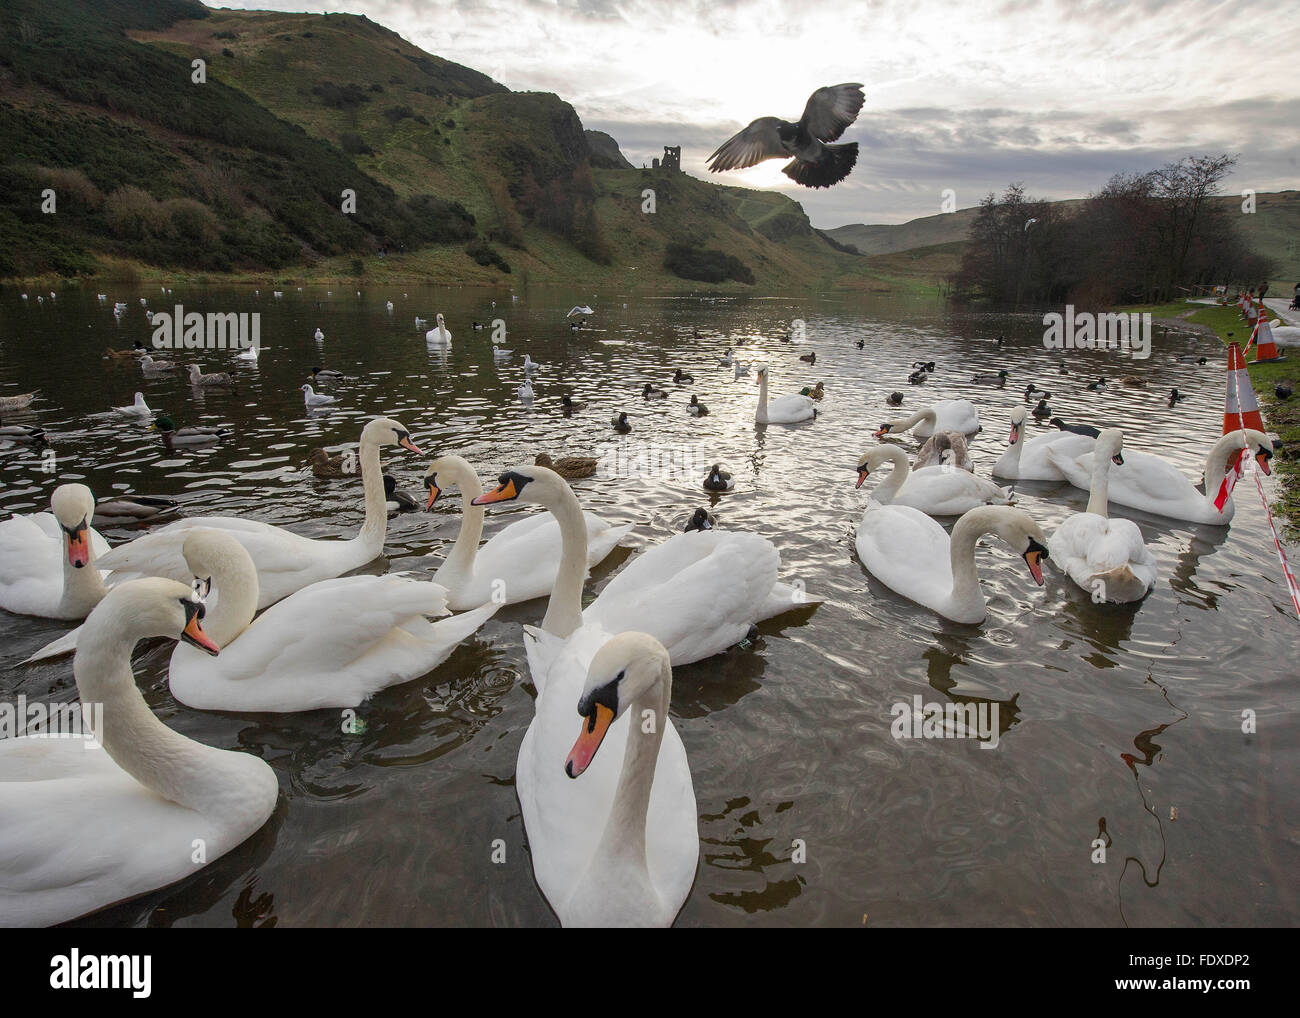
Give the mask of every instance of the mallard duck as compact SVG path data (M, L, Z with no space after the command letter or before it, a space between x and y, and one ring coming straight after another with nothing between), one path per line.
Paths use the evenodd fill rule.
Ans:
M1004 385L1009 373L1005 370L1000 370L996 373L978 373L971 377L971 383L986 384L992 384L1000 387Z
M681 384L691 384L694 380L692 376L679 368L675 370L674 378L674 382Z
M624 434L630 433L632 427L628 421L628 416L626 412L622 412L614 415L611 421L612 426L615 431Z
M815 351L805 355L800 355L799 360L807 363L811 365L815 364L816 358L816 354Z
M664 399L667 395L666 391L654 388L651 383L646 383L642 394L644 399L651 400Z
M903 400L903 393L899 391L893 391L886 398L886 404L893 406L898 406L902 404Z
M586 401L574 401L570 395L566 394L561 397L562 410L566 415L586 409L587 405Z
M158 431L166 446L177 446L210 444L231 436L233 430L223 427L188 426L178 430L170 417L161 414L150 427Z
M311 469L314 476L321 479L336 479L360 476L360 464L355 452L348 451L331 456L322 448L313 448L308 453L305 462Z
M1120 380L1121 385L1125 387L1137 388L1146 386L1146 380L1137 376L1128 375L1130 376L1123 376Z
M1033 408L1032 414L1036 419L1043 420L1052 416L1052 412L1048 406L1044 398Z
M414 512L420 509L419 503L407 493L396 489L396 480L391 474L382 474L386 504L386 509L389 514Z
M818 401L822 400L824 396L824 382L819 381L815 386L803 388L800 394Z
M0 413L9 413L25 409L36 399L39 389L28 393L10 396L0 396Z
M96 527L107 527L147 522L169 516L179 510L180 503L170 498L141 495L123 495L96 502L92 523Z
M731 474L721 470L720 464L714 464L703 482L704 490L719 492L733 490L735 482Z
M688 413L696 417L701 417L709 414L708 408L698 400L698 396L692 395L690 403L687 407Z
M922 369L909 374L907 380L909 384L916 385L924 384L928 378L928 374Z
M538 453L534 465L547 468L567 479L575 479L593 476L596 472L598 460L594 457L564 457L554 460L546 453Z
M229 374L224 372L203 373L199 364L193 363L188 365L189 371L189 380L192 385L201 386L216 386L234 388L233 382Z
M716 518L704 508L697 508L683 528L683 532L688 533L694 531L707 531L716 528Z
M324 368L318 365L312 368L312 377L314 382L329 384L343 379L346 377L343 372L333 369Z

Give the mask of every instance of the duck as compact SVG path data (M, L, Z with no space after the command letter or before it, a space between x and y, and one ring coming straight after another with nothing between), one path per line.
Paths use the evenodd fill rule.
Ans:
M1208 359L1204 356L1188 355L1181 355L1176 358L1177 363L1194 363L1203 366L1208 363Z
M315 409L339 402L338 397L321 394L316 393L311 384L306 383L300 388L304 395L304 402L307 409Z
M588 404L584 401L575 401L568 393L561 397L562 412L567 415L584 410Z
M321 342L325 340L325 335L322 330L318 327L314 333L314 338L317 342Z
M95 561L110 550L108 544L92 525L96 503L89 488L79 483L65 483L55 488L51 495L50 512L14 516L0 523L0 609L16 614L63 620L83 620L106 594L104 579Z
M815 351L804 355L800 355L798 359L811 365L814 365L816 360L816 355Z
M1090 391L1098 391L1106 386L1106 381L1104 377L1100 377L1094 382L1089 384L1086 388Z
M691 400L686 409L690 415L696 417L701 417L709 414L709 410L704 404L700 403L697 395L692 395Z
M904 451L892 445L883 445L872 449L859 458L857 487L861 487L871 472L888 463L894 467L888 477L872 491L872 499L883 505L894 504L910 506L930 515L941 516L959 515L974 507L987 504L1002 505L1011 504L1013 489L1001 487L968 471L947 469L942 466L929 466L911 470Z
M1060 360L1059 366L1058 373L1064 375L1071 374L1064 360Z
M199 364L193 363L188 365L189 371L189 380L192 385L201 386L217 386L234 388L233 383L229 374L224 372L203 373Z
M523 384L518 387L516 391L518 397L522 402L529 403L533 401L535 393L530 380L526 378Z
M1168 406L1172 409L1177 403L1186 399L1185 395L1180 393L1176 387L1172 387L1168 397Z
M907 417L885 423L874 434L878 438L888 434L898 434L911 429L917 438L926 439L937 431L953 431L968 437L977 433L981 430L978 412L970 400L940 400L928 407L920 409Z
M483 323L474 320L472 324L472 328L476 331L483 330L485 327Z
M824 383L820 381L815 386L803 388L800 394L816 401L821 401L824 397Z
M717 526L717 519L706 509L701 507L696 509L683 528L683 533L711 530Z
M948 466L972 472L974 468L969 452L968 442L965 436L958 432L950 431L941 431L934 434L924 442L918 452L912 465L913 470L929 466Z
M552 470L566 479L579 479L592 476L596 473L598 462L597 457L563 457L554 461L547 453L539 453L535 459L535 465L545 467Z
M693 376L685 372L684 373L680 367L676 369L674 376L674 382L680 384L690 384L694 382Z
M978 384L991 384L1000 387L1004 386L1009 373L1005 370L1000 370L996 373L978 373L972 376L971 382Z
M642 392L643 398L647 400L656 400L668 397L666 391L660 389L654 388L651 383L646 383Z
M430 496L425 508L430 510L444 491L456 486L461 490L462 524L454 544L432 579L447 588L448 605L458 612L493 601L517 603L548 595L554 585L561 563L563 546L560 525L550 513L529 514L505 527L480 547L485 511L475 500L484 492L473 466L459 456L447 455L430 462L424 481ZM613 525L593 512L582 513L585 530L585 572L604 560L631 532L633 524ZM552 469L534 463L535 469Z
M386 502L386 510L391 515L418 511L420 507L417 501L409 494L396 488L396 478L386 473L382 475Z
M1036 400L1043 401L1052 397L1051 392L1038 388L1035 384L1031 383L1026 387L1024 398L1027 402Z
M750 372L750 362L744 362L737 360L734 363L733 379L738 379L743 376L747 376Z
M1203 493L1175 467L1161 457L1140 451L1130 451L1124 454L1122 464L1110 466L1107 478L1107 502L1178 520L1220 526L1229 525L1235 513L1235 504L1229 494L1224 492L1229 460L1240 449L1251 449L1258 467L1267 475L1271 473L1269 462L1273 454L1273 444L1262 432L1247 429L1233 431L1217 440L1206 456L1204 471L1205 489ZM1071 484L1090 491L1095 455L1092 451L1075 456L1049 449L1048 456Z
M358 476L360 467L356 453L351 450L332 456L322 448L312 448L308 453L304 462L310 467L314 476L320 479L338 479Z
M925 370L928 373L933 373L936 365L933 361L926 362L914 361L911 366L915 369Z
M863 350L865 346L865 340L859 339L855 344L858 350Z
M1061 417L1054 417L1048 422L1054 427L1061 431L1069 432L1074 434L1087 436L1096 439L1100 434L1099 429L1086 425L1076 425L1067 424Z
M137 495L119 495L96 503L92 522L95 527L123 526L155 521L172 515L179 511L180 503L173 499L159 496Z
M951 537L933 518L910 506L870 504L858 528L855 543L858 556L870 574L894 592L956 623L981 624L987 617L987 606L974 560L978 539L985 534L993 534L1024 560L1036 585L1043 586L1042 562L1049 557L1047 539L1040 526L1023 510L1009 506L980 506L965 512L952 528Z
M995 345L1000 348L1004 346L1004 334L999 333L995 341Z
M1044 420L1053 416L1053 412L1047 404L1046 399L1041 399L1037 405L1032 409L1032 415L1039 420Z
M141 346L137 346L130 349L124 350L116 350L110 347L106 347L104 353L105 358L111 361L118 362L122 362L134 360L144 348Z
M1095 444L1087 510L1066 517L1047 542L1051 561L1098 603L1129 603L1141 600L1153 589L1157 576L1157 565L1136 524L1128 519L1108 519L1107 475L1112 463L1123 465L1123 432L1116 427L1102 432Z
M259 600L258 572L247 549L228 532L198 526L186 536L182 550L188 568L204 588L217 590L216 605L208 610L208 635L221 649L221 655L212 659L181 645L172 653L167 681L175 699L196 710L279 713L355 707L379 691L429 674L501 608L492 601L465 613L429 623L425 616L448 616L445 588L435 581L419 580L400 574L346 576L313 583L282 599L254 620Z
M643 630L664 643L674 667L698 661L725 651L748 636L756 623L813 602L803 590L777 580L781 557L768 539L752 534L714 530L677 534L637 556L605 585L599 596L584 611L581 600L587 534L578 500L564 480L544 467L520 466L499 475L497 488L473 500L479 506L522 500L546 506L559 522L563 555L540 630L525 627L525 648L534 681L539 687L567 666L556 660L576 650L581 658L614 633Z
M628 416L626 412L621 412L614 415L611 420L611 424L614 430L620 433L625 434L630 433L632 428L628 420Z
M318 384L331 384L342 380L346 377L343 372L333 369L324 368L318 365L313 367L312 372L312 381Z
M1087 436L1063 430L1038 436L1027 441L1024 427L1028 412L1023 406L1014 406L1010 412L1010 429L1007 449L995 463L991 472L992 476L1012 480L1060 481L1065 479L1063 473L1047 459L1047 447L1060 443L1063 450L1078 456L1092 449L1095 436Z
M148 406L142 393L138 391L134 393L134 401L132 405L117 407L113 408L115 412L123 415L139 417L153 417L153 412Z
M234 433L230 428L222 426L213 427L207 426L189 426L177 429L172 419L166 415L159 415L150 427L158 432L167 447L211 444L229 437Z
M1120 384L1125 387L1134 388L1146 387L1146 380L1140 377L1131 375L1127 375L1120 378Z
M760 386L759 400L755 416L756 424L790 424L815 419L817 411L812 400L804 395L794 394L776 398L769 405L768 389L771 370L767 365L757 369L755 382Z
M175 522L113 549L102 559L102 568L128 573L163 576L187 582L191 577L182 554L183 541L193 527L214 527L231 533L250 553L258 568L259 608L263 608L312 583L338 576L367 564L382 554L388 524L380 463L380 448L395 445L420 454L407 429L396 420L381 416L366 424L361 433L359 455L365 502L365 520L356 537L349 540L306 538L282 528L236 516L196 516Z
M141 369L144 374L159 373L175 370L177 366L174 362L163 360L156 360L146 353L140 359L140 365Z
M909 384L916 385L924 384L928 380L928 375L923 369L919 369L907 375L907 380Z
M439 312L435 316L436 323L433 329L426 332L425 337L427 345L448 347L452 346L452 335L446 327L443 314Z
M903 400L903 393L900 391L892 391L886 398L886 404L893 406L898 406L902 404Z
M716 492L724 492L733 490L736 485L731 474L721 470L720 464L713 464L703 482L703 486L705 490Z
M131 671L131 650L142 640L162 637L184 641L208 655L220 652L201 626L205 610L185 584L161 579L144 579L120 585L101 600L84 624L73 671L83 710L96 716L95 735L102 752L90 751L86 740L24 736L0 740L0 814L10 819L0 827L0 926L37 927L62 923L189 878L254 835L272 815L280 795L273 768L254 754L217 749L187 738L163 724L148 707Z

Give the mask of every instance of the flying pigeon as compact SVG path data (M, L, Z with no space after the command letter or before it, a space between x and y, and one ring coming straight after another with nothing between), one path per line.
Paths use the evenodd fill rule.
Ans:
M865 100L860 82L821 87L811 95L799 122L791 123L772 116L759 118L718 148L710 157L709 170L715 172L746 168L771 158L794 157L782 171L800 185L813 188L828 188L846 178L856 163L858 143L832 145L856 119Z

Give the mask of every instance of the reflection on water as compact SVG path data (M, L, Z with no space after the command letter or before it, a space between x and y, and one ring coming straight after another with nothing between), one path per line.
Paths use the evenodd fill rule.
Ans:
M106 306L73 289L39 308L0 294L0 395L39 388L42 399L1 423L45 427L52 452L0 441L0 510L43 510L56 483L85 480L100 498L120 492L175 496L189 513L244 514L315 537L352 537L363 518L359 483L315 480L303 463L310 448L353 449L364 421L382 412L405 424L428 457L459 452L487 479L540 453L600 456L598 476L573 483L583 504L611 521L636 523L629 545L595 570L588 598L638 550L679 532L695 506L708 506L723 527L764 533L782 551L782 575L822 602L764 624L752 644L674 672L673 713L691 763L700 814L701 864L681 925L991 925L1210 925L1294 923L1294 894L1283 886L1300 860L1283 835L1297 769L1297 696L1291 664L1297 630L1252 485L1242 486L1231 532L1115 510L1137 522L1161 569L1156 589L1140 606L1097 606L1049 564L1046 587L1034 587L1013 552L986 538L976 553L991 616L982 627L956 626L896 596L863 570L852 541L867 500L852 470L880 422L941 398L973 398L984 420L971 452L985 473L1005 446L1007 414L1031 381L1052 391L1052 410L1072 422L1129 425L1127 444L1166 456L1194 479L1221 423L1223 365L1177 364L1177 353L1222 351L1190 334L1159 335L1149 362L1074 351L1059 374L1060 353L1043 350L1041 317L962 312L924 301L599 295L531 290L518 295L458 290L266 291L189 288L150 305L263 314L257 363L205 352L203 370L232 372L235 390L192 386L178 371L149 376L102 353L151 339L135 287L118 287ZM505 607L432 676L383 692L359 708L359 732L345 735L338 711L256 716L193 712L172 700L165 681L170 643L141 646L135 670L148 703L169 726L212 745L254 752L275 767L284 794L270 823L245 844L189 880L84 920L85 925L535 925L555 922L533 881L513 782L516 755L534 703L518 627L541 620L541 601ZM0 614L0 695L68 701L77 695L68 661L21 669L16 663L66 627ZM891 738L891 705L936 695L942 703L998 706L999 743ZM460 529L459 499L443 499L433 511L392 518L383 558L365 568L431 574ZM741 360L771 365L773 396L825 381L818 419L802 427L754 427L755 380L716 363L729 344ZM111 413L138 392L179 426L229 428L231 436L199 447L168 446L142 422ZM1049 532L1087 497L1064 484L1019 484L1017 499ZM402 489L419 494L426 458L393 451L384 464ZM313 385L339 402L309 413L300 388L318 365L346 376ZM453 334L451 349L429 347L413 321L442 311ZM563 315L576 301L593 305L598 332L571 332ZM733 493L707 494L700 484L715 461L736 477ZM1135 373L1148 387L1087 392L1086 381ZM490 332L469 324L503 320L510 357L493 357ZM525 353L537 362L532 403L519 401ZM807 321L807 345L777 341L794 317ZM1006 390L971 384L973 373L1009 371ZM916 360L937 363L925 386L905 384ZM1098 831L1115 844L1105 865L1090 861ZM1261 737L1240 735L1241 710L1258 712ZM518 516L507 511L488 515L485 538ZM104 535L116 545L142 528L110 527ZM711 409L704 419L686 413L691 394ZM622 411L633 427L624 438L609 423ZM669 392L665 400L642 399L646 382ZM677 367L695 376L690 386L672 382ZM566 416L562 395L587 405ZM1170 410L1169 387L1189 397Z

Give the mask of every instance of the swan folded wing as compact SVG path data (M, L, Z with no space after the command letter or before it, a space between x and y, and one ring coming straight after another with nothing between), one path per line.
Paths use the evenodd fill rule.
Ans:
M20 612L52 600L56 605L62 590L62 567L60 559L60 547L55 534L50 534L36 522L36 517L16 516L0 524L0 561L4 564L0 579L0 606ZM50 514L36 514L42 516L53 518Z
M75 652L82 627L80 625L41 647L37 651L21 662L23 664L30 664Z
M1090 489L1093 458L1092 451L1077 455L1072 447L1060 447L1054 444L1045 448L1044 453L1048 462L1073 486L1086 490Z
M815 411L815 404L810 398L799 394L795 394L777 398L769 401L767 412L769 422L778 423L785 421L796 421L814 416Z
M934 515L958 515L980 504L1008 504L1009 491L986 479L964 471L933 466L910 472L902 488L893 500L895 504L908 505Z
M548 595L553 587L562 555L562 537L557 521L550 512L531 514L494 535L476 554L472 580L465 590L456 590L452 607L468 602L479 604L493 595L492 582L501 580L510 603ZM604 559L633 526L613 527L594 513L583 512L587 529L588 567Z
M664 645L674 666L694 662L722 651L740 641L758 619L777 578L779 555L770 541L756 535L715 531L678 535L638 557L606 586L597 600L584 613L584 619L612 632L646 631Z
M909 506L892 505L867 510L857 534L857 549L860 558L873 575L892 590L926 606L933 606L951 597L953 586L949 536L940 525L927 515Z

